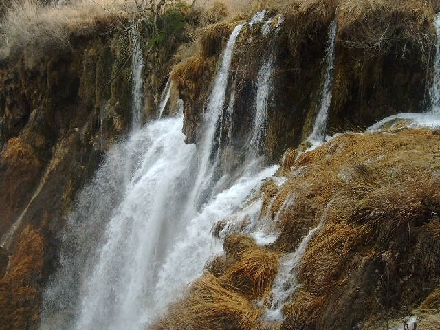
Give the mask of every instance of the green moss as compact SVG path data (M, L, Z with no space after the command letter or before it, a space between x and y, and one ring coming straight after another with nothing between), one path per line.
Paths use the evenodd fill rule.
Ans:
M185 38L185 28L188 18L188 13L184 11L185 7L176 7L166 11L165 13L158 16L151 39L150 37L146 46L158 53L159 57L169 58L175 51L177 47ZM147 26L147 28L151 28L151 26Z

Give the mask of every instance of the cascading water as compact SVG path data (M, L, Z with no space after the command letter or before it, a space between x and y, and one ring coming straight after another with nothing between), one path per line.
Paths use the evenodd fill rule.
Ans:
M142 329L147 308L152 308L148 299L154 290L154 282L157 275L155 267L161 260L165 251L169 248L175 234L170 230L179 232L179 211L185 204L185 193L190 185L186 178L190 176L195 150L194 146L185 145L181 131L182 117L153 123L132 137L139 141L138 148L143 147L142 156L130 181L125 187L122 202L113 211L105 232L106 242L101 246L97 262L84 284L79 314L74 329ZM174 207L168 207L171 200Z
M282 321L283 317L282 313L282 309L287 299L292 296L296 290L300 285L297 280L297 277L301 260L305 253L308 245L316 232L322 228L327 218L328 212L334 200L333 198L327 205L322 215L318 226L310 230L306 236L304 237L295 251L284 256L280 261L280 268L273 285L272 290L272 298L271 307L266 312L266 318L271 321ZM288 202L291 203L295 200L293 199Z
M267 177L275 173L277 167L262 168L258 161L245 171L238 169L243 175L232 175L235 179L217 193L206 196L203 205L198 202L196 194L216 184L212 174L212 156L217 142L215 137L220 113L223 109L231 60L235 41L243 25L239 25L234 29L223 55L221 66L210 97L204 123L204 137L198 148L184 143L182 114L175 118L161 119L134 130L127 141L114 146L111 150L92 183L83 190L79 197L75 210L69 217L60 260L62 266L45 292L43 320L41 330L53 330L61 328L72 330L118 330L122 329L143 330L171 302L179 297L179 292L190 282L201 275L208 259L222 250L220 242L213 241L210 233L213 224L228 217L240 208L248 195ZM133 71L142 67L133 54ZM138 102L133 100L134 112Z
M271 78L272 78L274 67L274 60L272 56L263 63L258 73L257 84L257 91L255 105L256 113L255 111L254 119L249 145L250 146L247 157L253 159L261 152L263 139L266 134L267 118L267 105L272 86Z
M133 23L130 31L132 47L132 81L133 85L132 92L132 129L135 130L140 128L142 124L143 104L143 86L142 73L144 65L142 51L140 43L140 36L137 25L136 23Z
M164 111L168 102L170 98L172 85L172 81L170 77L167 82L163 93L161 102L159 104L158 113L158 117L159 119L162 118Z
M334 52L337 29L337 24L336 19L331 22L329 27L328 38L328 45L327 45L325 62L326 66L325 78L321 92L321 101L320 108L316 117L312 132L307 140L314 145L321 144L324 140L326 131L328 115L328 111L331 104L332 94L331 90L332 86L333 76L334 59L335 57Z
M245 24L240 24L235 27L228 41L222 56L222 62L217 75L214 81L213 89L209 98L204 117L204 125L205 129L204 134L200 143L199 162L199 171L196 178L194 188L191 194L191 200L194 202L189 204L190 209L185 212L190 213L196 211L192 207L198 207L204 203L209 197L212 188L211 181L216 164L212 162L212 155L214 147L213 142L219 121L222 115L225 99L225 95L227 87L229 74L229 69L231 64L234 46L237 38L242 29ZM218 160L218 154L213 158Z
M431 108L431 113L440 114L440 14L437 14L434 19L434 23L436 30L437 34L436 47L436 53L434 61L433 72L434 76L433 77L433 81L432 86L430 90Z
M240 174L252 169L256 165L252 163L263 161L264 147L267 125L268 108L273 96L273 84L272 80L276 65L276 47L273 47L272 52L262 57L261 65L254 83L255 89L255 97L251 115L252 121L250 127L246 130L244 136L235 137L233 133L234 123L232 119L235 115L236 87L243 82L242 77L237 77L235 73L232 83L228 84L230 89L228 107L219 115L219 122L218 147L215 156L214 169L221 178L213 191L217 191L219 186L231 179L229 172L224 170L226 168L237 166L236 160L231 160L232 157L240 158L238 167L244 172L236 172L236 174ZM264 10L256 13L246 25L247 42L253 38L258 38L260 42L271 42L279 32L284 19L282 15L266 18L267 11ZM248 61L241 59L239 67L234 70L241 70L246 71ZM245 145L244 150L239 150L237 155L237 151L232 146Z

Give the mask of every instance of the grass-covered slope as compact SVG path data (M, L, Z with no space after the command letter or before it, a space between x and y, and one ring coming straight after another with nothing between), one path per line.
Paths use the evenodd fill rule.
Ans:
M207 266L205 275L190 287L186 298L170 307L170 311L152 329L232 329L293 329L382 329L403 317L414 314L419 315L419 323L432 330L439 321L440 241L440 136L438 131L408 130L400 132L383 132L359 134L347 133L337 137L317 149L300 154L287 152L279 173L288 179L280 188L269 183L264 186L261 193L264 200L262 214L272 214L273 225L280 234L275 243L259 248L250 237L234 234L226 237L224 244L225 255L216 259ZM316 228L322 220L324 226L314 234L300 263L297 281L301 285L284 302L284 320L280 323L266 321L264 314L272 299L271 288L278 269L278 259L295 250L311 228ZM244 215L243 228L248 220ZM290 281L296 281L292 272Z

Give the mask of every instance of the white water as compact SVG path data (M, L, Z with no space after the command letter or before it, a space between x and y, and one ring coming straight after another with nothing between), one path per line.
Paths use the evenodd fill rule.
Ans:
M132 47L132 85L133 83L132 92L132 130L140 129L142 124L143 110L143 86L142 73L144 65L142 51L140 43L140 37L139 32L135 23L133 23L130 31Z
M200 151L198 155L199 161L199 170L196 178L194 187L190 194L192 202L188 204L189 209L185 210L185 213L190 214L203 204L209 197L212 186L212 179L216 164L211 160L218 159L218 150L216 155L212 157L215 151L213 142L223 111L224 104L229 75L229 69L231 64L233 52L236 40L243 27L244 23L235 27L228 41L225 49L222 55L222 62L216 77L215 78L213 87L204 116L204 125L205 129L204 134L200 143Z
M280 261L280 267L272 288L272 303L270 308L266 312L265 319L272 321L282 321L283 319L282 309L287 300L288 300L300 286L297 279L298 274L302 259L306 251L308 245L315 233L321 229L326 221L328 212L332 204L333 200L328 203L328 204L323 212L318 226L310 230L307 235L303 238L298 247L295 251L282 257ZM294 198L288 201L288 203L294 203Z
M161 306L176 298L180 288L189 283L202 274L206 261L214 255L222 253L222 246L221 242L213 241L211 230L212 226L217 222L231 216L236 211L241 209L246 196L250 194L253 189L258 188L264 178L272 176L278 167L273 166L257 172L249 176L243 176L238 180L229 188L220 193L209 201L200 213L190 220L189 224L186 229L181 235L162 267L156 289L154 298L157 305Z
M328 45L327 45L325 62L326 66L325 78L323 86L321 92L321 101L320 108L316 117L312 132L307 140L313 144L311 145L316 145L320 144L324 141L326 132L328 116L328 111L331 105L332 93L331 91L333 78L334 59L335 57L334 52L337 28L337 24L336 19L331 22L329 27L328 36Z
M208 259L221 251L221 244L212 240L211 228L214 223L229 217L236 211L242 208L247 197L265 178L274 174L277 167L262 168L259 162L253 162L238 170L243 175L232 175L234 179L216 193L207 196L201 205L190 192L197 192L217 184L210 169L213 165L211 157L216 141L215 132L218 127L218 117L223 108L234 43L243 25L239 25L234 30L223 55L221 68L216 78L204 122L206 132L199 148L184 143L182 113L176 118L161 119L133 131L129 139L112 148L92 183L86 187L80 195L75 211L70 215L61 254L61 267L45 293L43 319L41 330L53 330L61 328L72 330L142 330L163 311L167 304L177 299L187 283L200 276ZM133 65L133 71L140 67Z
M252 27L255 23L256 24L263 22L264 19L267 11L266 10L262 10L262 11L256 13L251 19L248 24Z
M440 14L435 15L434 23L437 33L436 50L436 54L434 60L434 64L433 69L434 73L433 82L432 86L430 90L431 108L431 112L435 114L440 114Z
M267 106L272 88L272 77L274 69L274 60L272 55L268 60L263 63L258 73L257 84L257 90L255 104L256 111L254 117L253 125L249 142L250 148L247 157L253 159L261 152L263 140L266 135L267 117Z
M165 108L169 101L172 87L172 82L171 78L169 78L166 84L162 97L161 101L158 108L158 117L159 119L162 118Z
M131 179L125 188L123 200L113 212L105 231L106 242L100 249L98 263L84 283L82 300L78 318L74 329L141 329L144 313L149 304L148 297L152 293L155 276L155 263L160 261L160 250L166 251L172 241L167 238L174 235L169 230L179 230L179 209L185 204L185 196L181 189L188 189L188 183L183 178L190 176L191 162L195 152L194 147L183 143L183 137L181 132L182 118L175 118L170 120L153 123L133 138L142 141L139 146L144 148L142 159ZM175 207L168 207L171 200ZM177 191L176 185L180 186Z
M440 114L427 112L429 113L401 113L387 117L380 121L367 128L366 132L371 132L375 131L380 130L385 127L389 129L416 128L440 128Z

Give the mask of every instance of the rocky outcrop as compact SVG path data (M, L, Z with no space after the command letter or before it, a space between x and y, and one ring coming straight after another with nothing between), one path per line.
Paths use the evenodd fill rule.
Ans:
M434 51L435 31L433 25L435 5L422 2L379 3L363 1L354 3L347 1L295 1L291 7L266 11L262 19L252 24L246 24L239 36L234 52L228 90L224 107L229 107L230 95L234 94L232 117L228 120L242 125L233 127L228 142L232 161L242 159L241 148L252 125L255 98L258 88L258 71L269 57L273 57L272 87L267 104L267 124L263 152L270 162L277 162L288 147L297 146L309 136L322 101L321 96L327 64L324 60L329 39L328 32L330 23L334 20L338 26L337 30L331 89L332 95L328 121L328 132L333 133L348 130L362 130L380 119L399 112L422 112L430 107L428 93L432 78L431 70ZM203 111L212 87L213 67L234 25L244 21L230 24L220 23L201 31L200 51L198 55L181 64L174 74L177 88L186 106L185 126L184 130L189 143L198 142ZM224 122L221 130L226 131Z

